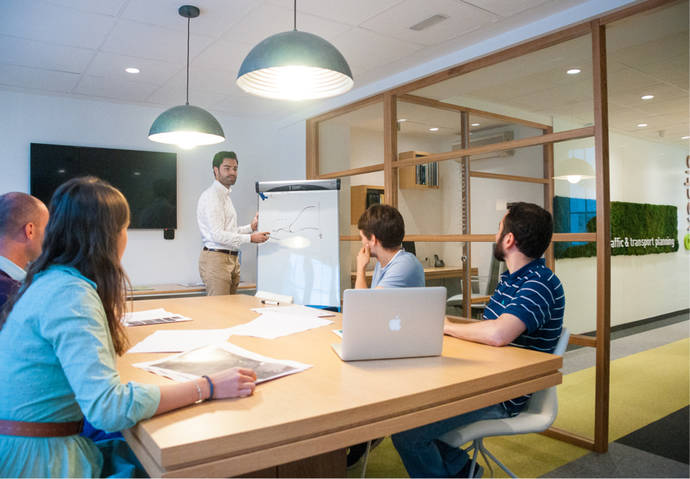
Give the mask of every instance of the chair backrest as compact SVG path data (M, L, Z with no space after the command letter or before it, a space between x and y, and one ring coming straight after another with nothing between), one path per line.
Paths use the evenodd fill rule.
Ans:
M551 423L555 419L558 411L557 402L556 386L537 392L532 395L526 408L526 411L537 414L549 414L552 416ZM570 333L567 328L563 328L562 332L553 354L563 356L568 344Z
M489 267L489 272L486 287L485 295L489 296L493 294L498 284L498 278L499 278L501 262L496 259L492 253ZM492 252L494 247L496 243L492 243Z

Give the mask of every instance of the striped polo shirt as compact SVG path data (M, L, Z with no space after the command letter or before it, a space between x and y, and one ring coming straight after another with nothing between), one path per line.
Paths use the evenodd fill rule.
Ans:
M502 274L496 289L484 311L483 319L488 320L496 319L504 313L509 313L519 318L526 325L526 330L509 345L551 353L553 352L561 335L565 304L564 292L560 281L552 271L546 267L544 259L540 257L511 274L507 271ZM503 403L511 417L520 412L529 399L527 395Z

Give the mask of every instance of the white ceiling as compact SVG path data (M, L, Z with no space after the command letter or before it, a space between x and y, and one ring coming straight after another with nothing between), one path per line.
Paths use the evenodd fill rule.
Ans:
M185 0L2 0L3 14L0 18L0 88L158 106L162 109L183 103L185 94L186 22L176 11ZM357 88L498 34L583 3L587 0L298 0L297 29L325 37L342 52L352 68ZM191 60L190 103L212 110L240 116L261 116L279 119L311 105L307 102L294 103L260 99L244 93L235 84L236 74L243 59L253 46L268 36L293 28L292 0L198 0L189 2L200 7L202 14L191 22ZM446 20L422 31L412 31L409 27L437 13L447 16ZM133 76L123 70L132 65L142 72Z

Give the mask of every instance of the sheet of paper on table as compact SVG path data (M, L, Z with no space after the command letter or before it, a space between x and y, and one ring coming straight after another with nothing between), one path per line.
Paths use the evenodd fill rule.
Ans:
M137 363L133 365L156 374L161 375L177 381L185 381L195 379L203 375L210 375L234 367L253 369L257 376L256 384L262 382L303 371L311 367L311 365L289 360L281 360L268 357L247 350L226 342L207 346L175 355L159 360Z
M268 339L273 339L284 336L331 324L333 321L320 317L324 315L332 316L334 314L327 311L296 305L261 308L254 308L253 311L261 313L259 317L247 323L229 328L229 332L233 335L253 336Z
M225 341L230 335L228 329L209 329L207 330L158 330L153 333L138 343L127 351L129 353L148 353L171 352L182 352L212 344Z
M126 313L121 322L126 326L135 326L156 324L180 322L185 321L191 321L192 318L169 312L162 308Z

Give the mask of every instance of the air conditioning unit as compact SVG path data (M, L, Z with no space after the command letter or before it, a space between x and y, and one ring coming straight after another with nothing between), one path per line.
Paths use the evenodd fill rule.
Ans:
M514 132L511 130L502 130L500 131L485 132L487 133L478 132L470 136L470 147L478 147L514 140ZM506 157L513 156L515 152L512 148L511 150L496 151L472 156L472 160ZM455 144L451 146L453 150L457 150L462 149L461 144Z

